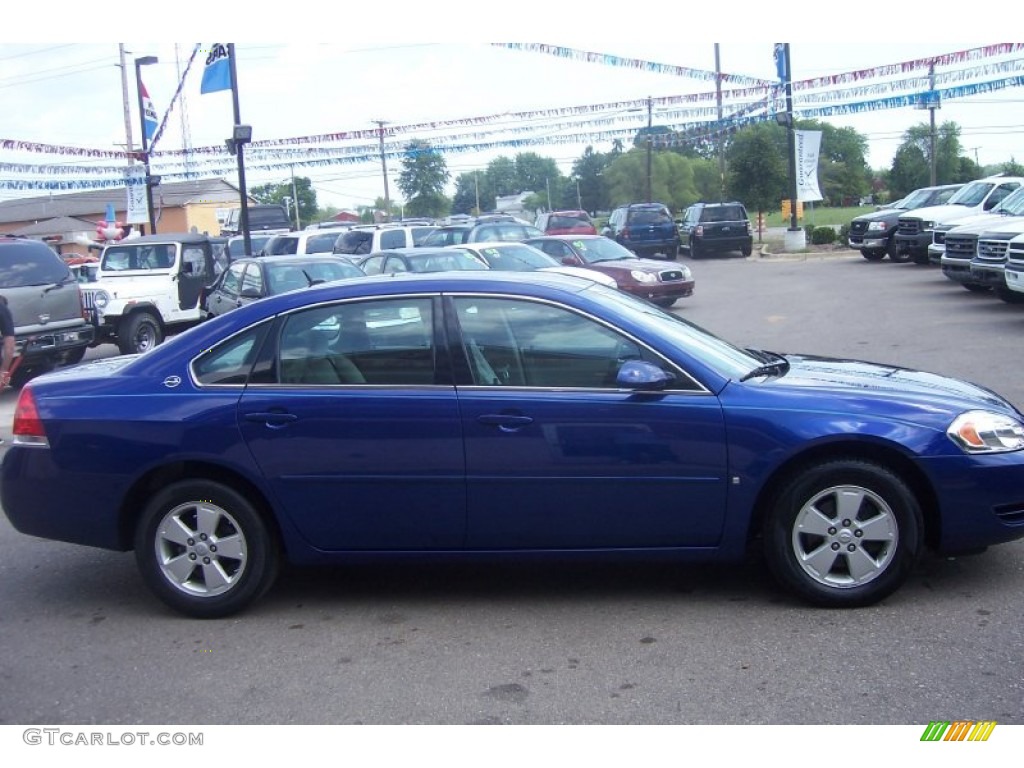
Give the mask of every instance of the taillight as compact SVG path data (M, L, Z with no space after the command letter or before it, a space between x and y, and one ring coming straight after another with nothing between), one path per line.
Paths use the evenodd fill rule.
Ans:
M699 224L695 229L695 235L699 237L703 236L704 231L703 230L703 225Z
M34 438L45 441L46 435L42 421L39 415L35 400L31 387L26 385L21 391L15 408L12 433L17 443L17 438L28 438L27 442L38 442Z
M625 227L624 226L621 235L623 238L628 239L630 235L630 230L628 226Z

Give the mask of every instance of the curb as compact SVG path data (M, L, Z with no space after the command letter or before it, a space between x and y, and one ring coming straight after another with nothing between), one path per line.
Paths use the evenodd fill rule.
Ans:
M816 260L830 258L846 257L858 255L857 251L848 248L832 251L818 251L804 250L797 252L776 252L770 249L774 247L768 244L763 244L747 259L753 261L765 260L778 261L789 261Z

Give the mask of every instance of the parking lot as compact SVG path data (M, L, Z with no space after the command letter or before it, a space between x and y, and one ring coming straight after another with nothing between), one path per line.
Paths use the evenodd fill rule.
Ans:
M0 631L6 651L0 661L0 723L87 723L663 724L916 724L955 719L1024 723L1024 541L996 547L979 556L952 559L925 557L906 586L876 607L845 611L808 608L775 587L758 561L735 567L594 564L372 565L289 571L256 607L230 620L200 621L181 618L153 600L140 581L132 556L29 538L18 533L0 516ZM864 260L854 252L825 256L683 259L694 271L696 291L672 310L739 344L772 350L861 358L939 372L973 380L1024 406L1020 362L1024 309L952 284L933 268ZM8 438L16 392L0 395L0 436ZM110 345L91 351L90 356L116 354Z

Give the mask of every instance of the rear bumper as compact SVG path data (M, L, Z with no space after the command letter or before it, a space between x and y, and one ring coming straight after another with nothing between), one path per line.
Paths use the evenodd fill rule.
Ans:
M95 333L93 326L84 323L77 326L55 330L50 330L28 335L18 339L16 343L17 354L21 355L25 363L30 363L37 360L52 359L70 351L89 346L94 341Z

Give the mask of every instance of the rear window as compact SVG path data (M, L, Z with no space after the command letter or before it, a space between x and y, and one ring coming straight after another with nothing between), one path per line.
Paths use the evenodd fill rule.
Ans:
M590 225L591 221L585 213L571 214L552 215L547 224L545 229L556 229L577 227L581 225Z
M249 227L264 226L268 225L289 227L290 223L284 209L275 207L267 208L253 207L248 210Z
M704 208L701 215L701 222L722 222L741 221L747 218L745 210L740 206L716 206Z
M4 244L0 248L0 288L10 288L58 283L68 279L71 275L68 266L47 246L40 243L27 242Z
M373 236L373 231L361 231L353 230L346 233L339 238L335 246L335 253L352 254L369 254Z
M632 224L672 224L672 219L667 210L661 209L638 209L629 212L628 221Z

